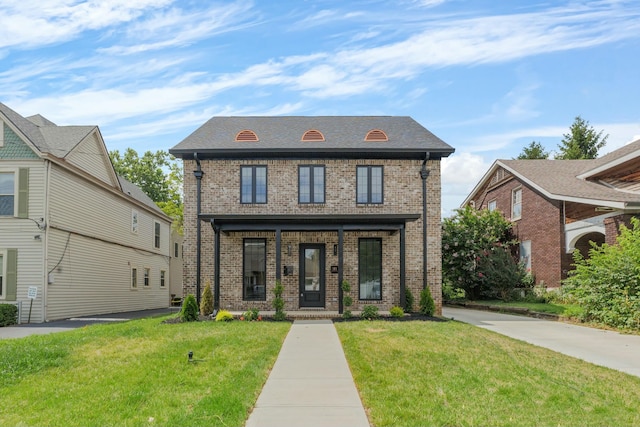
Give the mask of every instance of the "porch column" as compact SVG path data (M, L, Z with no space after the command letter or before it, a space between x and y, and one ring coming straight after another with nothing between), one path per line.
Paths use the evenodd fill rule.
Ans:
M338 284L339 314L343 314L344 307L343 306L343 292L342 288L343 274L343 243L344 237L343 239L344 231L342 226L338 230Z
M281 230L280 228L276 228L275 232L276 254L276 271L275 278L276 276L276 281L280 281L282 272L281 271Z
M399 240L400 264L399 263L400 270L399 274L400 276L400 306L406 309L405 274L406 265L405 262L405 225L401 225L400 228Z

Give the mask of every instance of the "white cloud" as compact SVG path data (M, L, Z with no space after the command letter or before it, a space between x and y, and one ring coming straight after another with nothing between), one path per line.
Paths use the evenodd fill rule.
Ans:
M458 208L463 201L486 172L489 168L493 160L489 162L482 156L465 151L455 153L449 157L442 159L441 167L442 193L442 216L450 216L454 209Z

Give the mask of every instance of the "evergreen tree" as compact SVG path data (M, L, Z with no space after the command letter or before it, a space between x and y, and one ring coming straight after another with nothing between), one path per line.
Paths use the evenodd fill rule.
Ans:
M528 146L524 147L521 153L517 157L517 159L549 159L549 152L545 151L544 147L538 142L532 141Z
M597 132L589 124L589 122L577 116L570 128L570 132L563 135L564 137L558 147L560 152L554 158L563 160L576 159L595 159L600 149L605 146L607 139L609 135L603 135L603 131Z

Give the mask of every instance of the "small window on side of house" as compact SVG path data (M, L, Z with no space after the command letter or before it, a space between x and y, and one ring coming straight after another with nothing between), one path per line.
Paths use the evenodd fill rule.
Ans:
M150 268L144 268L144 287L149 287L150 285Z
M497 209L497 201L495 200L493 200L488 202L487 207L488 211L493 211Z
M178 258L179 256L179 244L176 242L174 242L174 258Z
M521 219L522 215L522 188L517 188L512 191L512 205L511 220L516 220Z
M161 239L160 235L161 237L160 231L161 233L161 227L159 222L154 222L154 247L156 248L160 248Z
M136 234L138 233L138 215L139 215L137 210L132 210L131 213L131 233Z
M165 280L166 274L165 270L160 270L160 287L163 288L165 287Z
M131 268L131 288L133 289L137 289L137 268Z

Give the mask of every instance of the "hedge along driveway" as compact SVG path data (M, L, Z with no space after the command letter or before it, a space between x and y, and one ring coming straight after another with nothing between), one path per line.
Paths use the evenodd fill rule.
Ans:
M161 319L146 319L116 324L101 324L67 332L0 341L0 394L6 404L0 405L0 425L79 426L126 426L159 425L220 426L243 425L258 396L290 327L290 323L258 322L199 322L184 324L163 324ZM193 351L195 361L188 362L188 351Z

